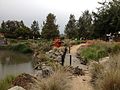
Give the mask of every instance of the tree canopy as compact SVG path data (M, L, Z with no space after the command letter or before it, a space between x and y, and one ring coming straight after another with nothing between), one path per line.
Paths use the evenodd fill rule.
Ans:
M71 14L69 18L69 20L66 26L65 27L65 31L64 31L66 35L69 39L76 38L77 36L77 32L76 23L75 16Z
M24 38L29 38L29 33L31 32L29 28L28 27L24 25L23 21L18 22L20 21L11 21L9 20L5 22L3 21L1 25L1 33L4 33L4 36L7 38L16 38L20 37L26 39Z
M39 25L37 21L34 20L32 24L31 23L31 27L33 39L40 37L39 29L40 31L39 26Z
M110 34L110 32L113 36L114 34L116 38L117 36L117 35L120 30L120 1L118 0L111 0L113 1L105 2L107 1L100 3L99 4L103 5L99 8L98 9L97 13L93 12L94 20L94 34L95 34L97 38L105 38L106 36L106 34Z
M92 24L92 16L87 9L86 11L84 11L82 15L80 17L77 23L77 26L78 38L83 38L88 39L92 38L93 31Z
M55 14L49 13L47 17L46 16L46 20L47 21L43 22L42 32L41 33L42 38L47 39L54 39L54 38L59 36L58 24L57 26L56 21L56 16L53 15Z

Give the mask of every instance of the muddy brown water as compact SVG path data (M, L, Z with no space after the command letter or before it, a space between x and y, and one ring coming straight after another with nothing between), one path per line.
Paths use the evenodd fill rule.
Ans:
M2 79L9 75L17 75L23 73L29 73L29 74L33 73L33 65L32 64L33 60L32 55L28 55L15 52L11 51L8 51L0 50L0 79Z

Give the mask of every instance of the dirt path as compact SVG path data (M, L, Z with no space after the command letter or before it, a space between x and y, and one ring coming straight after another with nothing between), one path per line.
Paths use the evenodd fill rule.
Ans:
M84 45L86 44L81 44L79 45L75 45L71 47L71 51L70 52L72 53L70 53L72 56L72 66L74 67L78 66L84 70L85 72L85 76L78 76L74 77L71 83L72 88L70 89L73 90L93 90L92 85L90 83L91 78L90 75L89 71L88 66L87 66L80 64L80 62L78 58L76 58L76 55L77 51L79 48L80 47L83 45ZM69 57L69 55L67 56L66 57L67 59L66 58L67 61L67 63L69 63L69 59L68 61L69 58L68 59L67 57Z
M73 56L74 55L76 54L78 49L79 49L80 46L85 45L83 44L79 44L79 45L75 45L70 48L70 52Z

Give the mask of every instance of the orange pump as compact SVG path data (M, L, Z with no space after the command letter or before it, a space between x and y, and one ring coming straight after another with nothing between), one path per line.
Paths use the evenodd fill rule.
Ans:
M61 39L57 37L57 38L54 39L53 43L54 47L60 48L58 47L60 47L62 43Z

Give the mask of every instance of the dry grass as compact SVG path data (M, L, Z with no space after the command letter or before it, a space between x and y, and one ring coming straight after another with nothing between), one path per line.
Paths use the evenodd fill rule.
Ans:
M120 90L120 55L116 55L116 56L111 57L107 65L106 66L102 66L105 68L101 68L101 65L94 66L92 70L95 72L91 72L93 73L91 74L96 76L96 80L94 81L95 85L95 90Z
M62 70L61 72L61 70L57 70L53 75L47 78L42 79L40 83L40 90L69 90L70 88L69 79L70 81L69 76L69 74Z

